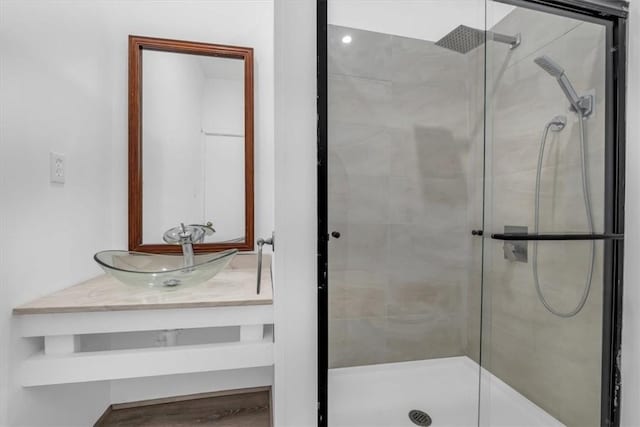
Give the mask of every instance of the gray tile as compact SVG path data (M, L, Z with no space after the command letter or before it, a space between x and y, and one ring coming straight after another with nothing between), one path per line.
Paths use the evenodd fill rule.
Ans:
M429 280L417 281L412 278L403 279L399 273L393 276L389 284L387 292L387 314L391 316L414 315L420 314L425 315L429 314L444 318L456 312L462 317L465 307L463 303L463 289L464 283L446 279L440 280Z
M332 319L353 319L371 317L384 317L386 313L385 300L385 290L362 286L348 286L342 289L338 288L330 293L329 308L329 314Z
M389 180L388 176L360 176L354 175L349 177L348 182L349 189L347 202L348 208L348 222L351 224L376 224L382 227L389 224L389 206L388 202L389 194Z
M386 316L385 295L388 282L388 277L384 271L361 271L355 270L337 271L331 270L329 276L329 313L331 318L348 318L381 317Z
M362 319L329 319L329 364L331 368L383 363L385 359L385 330L386 320L382 318L366 318Z
M508 57L509 64L513 64L532 54L544 46L562 36L572 29L580 25L581 21L557 15L540 12L524 8L517 8L492 28L493 31L509 35L522 34L522 41L518 48L511 50L508 45L494 42L490 42L489 47L491 51L488 57L493 58L497 61Z
M329 190L328 195L328 219L330 224L343 224L348 222L349 208L349 203L348 205L349 197L345 187L345 191L335 192ZM334 181L333 186L339 187L343 184L339 183L334 183L338 180L333 180L329 175L330 189L332 186L331 182Z
M457 140L451 129L444 126L414 127L408 130L398 130L391 135L391 161L390 165L391 175L408 177L418 180L426 178L451 178L462 177L468 169L467 162L467 154L469 146L467 140Z
M540 192L540 230L548 232L570 231L579 232L588 231L584 202L582 191L581 171L578 166L564 168L560 167L548 167L542 169ZM531 170L494 177L492 184L488 187L491 193L493 213L491 221L496 229L501 229L503 225L527 225L533 230L534 220L535 184L536 174L535 170ZM602 179L598 183L592 175L590 182L591 206L596 231L602 231L604 218L604 196Z
M376 125L355 123L347 121L342 121L337 117L329 121L328 126L328 144L330 149L344 148L343 146L355 145L360 146L372 142L380 143L391 137L392 129L382 123Z
M451 140L455 137L462 139L467 139L467 101L468 91L465 85L461 86L457 81L443 83L435 82L422 84L402 83L392 82L388 119L393 126L404 129L411 130L419 141L423 141L427 138L434 136L432 132L439 132L438 138L443 138L445 132L451 134Z
M392 131L383 127L362 126L331 122L329 133L329 174L347 175L386 176L390 174L390 155Z
M391 176L389 182L389 206L390 220L392 224L420 224L429 228L434 232L444 233L448 231L460 230L466 228L468 197L467 182L461 177L449 179L430 178L418 179L410 177L401 177Z
M427 315L417 316L393 316L388 318L385 333L387 352L387 361L393 362L413 360L419 360L442 357L452 357L462 355L463 349L460 319L454 316L442 318Z
M390 80L391 76L392 41L392 35L333 25L328 25L328 74L338 74L380 80ZM342 38L348 35L353 39L349 44L342 43Z
M397 83L420 84L430 84L439 83L449 87L453 81L464 88L468 85L470 73L468 57L438 46L433 43L422 40L400 37L394 37L392 43L391 79Z
M467 267L467 255L466 246L471 237L467 230L447 233L436 233L416 225L390 225L388 265L390 273L406 275L410 277L417 277L424 280L447 277L465 276Z
M387 271L388 260L387 251L389 239L389 226L372 224L335 223L330 225L330 229L339 231L342 236L338 239L333 239L329 248L329 267L338 271L350 270L371 271L376 272Z
M391 111L391 83L355 77L338 75L331 75L328 79L328 118L330 123L338 122L377 126L388 123Z

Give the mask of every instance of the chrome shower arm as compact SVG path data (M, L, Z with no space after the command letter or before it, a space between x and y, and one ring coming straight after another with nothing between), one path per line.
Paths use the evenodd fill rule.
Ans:
M493 41L510 45L510 49L514 49L521 44L521 35L522 34L518 33L514 36L507 35L499 33L491 32L487 32L488 35Z

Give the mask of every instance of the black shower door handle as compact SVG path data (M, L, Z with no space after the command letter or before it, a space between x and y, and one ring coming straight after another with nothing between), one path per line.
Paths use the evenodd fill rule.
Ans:
M598 234L594 233L578 234L580 233L558 234L544 234L514 233L496 233L491 234L491 238L496 240L515 241L573 241L596 240L624 240L624 234L606 233Z

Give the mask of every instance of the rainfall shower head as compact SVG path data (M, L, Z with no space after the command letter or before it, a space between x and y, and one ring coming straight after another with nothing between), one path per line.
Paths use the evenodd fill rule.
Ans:
M462 25L460 25L446 35L434 44L438 46L465 54L483 44L485 39L485 35L483 31Z
M488 32L463 25L457 27L434 44L459 53L465 54L481 45L485 42L485 37L501 43L510 44L512 49L516 47L520 44L520 33L515 36L510 36L497 33Z
M575 90L565 73L563 68L546 55L543 55L534 59L534 62L550 75L556 79L560 87L569 101L572 107L572 110L586 117L591 114L593 102L593 96L589 95L580 97Z

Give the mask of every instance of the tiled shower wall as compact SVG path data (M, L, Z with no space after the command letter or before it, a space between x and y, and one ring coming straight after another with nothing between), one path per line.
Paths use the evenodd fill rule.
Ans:
M329 229L341 232L340 239L331 239L329 246L330 280L329 304L330 326L329 350L331 367L337 367L463 355L466 347L466 311L471 238L467 224L469 196L467 179L469 163L468 112L469 70L466 56L436 46L430 42L335 26L329 26ZM341 43L342 36L352 36L352 44Z

